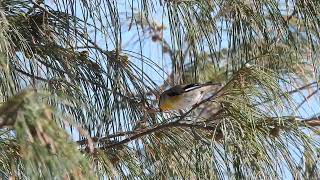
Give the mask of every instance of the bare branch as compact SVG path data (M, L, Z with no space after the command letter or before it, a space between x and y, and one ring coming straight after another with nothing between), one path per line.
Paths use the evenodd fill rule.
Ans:
M115 134L109 135L107 137L99 138L95 137L91 139L95 142L104 142L109 141L111 137L112 138L122 136L130 136L119 142L112 142L112 143L102 147L100 149L104 150L128 143L132 141L142 137L153 133L156 132L164 130L168 130L172 128L187 128L203 130L212 132L216 132L214 136L216 141L218 141L223 138L223 136L222 132L218 129L217 125L213 126L209 126L197 124L181 123L178 121L174 121L176 122L172 122L155 126L147 129L141 130L124 132L120 132ZM297 117L294 119L302 119L300 121L304 123L309 126L313 127L320 126L320 117L316 117L307 119L303 119ZM77 141L78 144L83 145L87 143L87 140L80 140L82 141Z
M301 121L303 122L307 125L313 127L320 126L320 116L315 117L304 120Z
M217 128L216 127L210 126L203 126L195 124L179 123L178 121L174 121L176 122L173 122L156 126L152 128L147 129L143 131L133 135L119 142L113 143L103 147L100 149L107 149L115 147L120 145L125 144L129 142L139 138L146 135L159 131L170 128L179 127L193 128L205 130L209 131L213 131ZM219 135L217 140L221 139L221 135Z

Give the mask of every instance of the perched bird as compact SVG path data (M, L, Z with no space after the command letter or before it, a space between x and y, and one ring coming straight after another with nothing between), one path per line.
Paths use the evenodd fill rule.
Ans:
M200 102L203 97L207 92L212 90L213 92L217 91L217 89L221 87L221 84L208 82L209 83L199 84L198 84L177 85L163 92L160 96L158 105L160 110L161 111L180 110L190 108L194 105Z

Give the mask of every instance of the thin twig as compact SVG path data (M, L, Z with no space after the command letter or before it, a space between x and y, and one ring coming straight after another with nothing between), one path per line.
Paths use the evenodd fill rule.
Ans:
M48 82L50 81L48 80L38 76L33 75L24 71L20 69L15 67L14 69L18 72L22 74L31 78L33 78L41 81Z
M312 97L316 94L318 93L318 89L315 90L315 91L310 94L306 97L304 99L296 108L295 111L296 111L305 103Z
M313 82L303 86L295 89L291 91L288 91L278 96L281 97L285 96L289 94L291 94L289 95L296 93L300 91L311 87L312 86L318 84L316 83L320 83L316 81L317 82ZM254 104L252 105L254 106L263 105L261 104L267 103L271 101L274 101L272 100L265 100L265 101Z

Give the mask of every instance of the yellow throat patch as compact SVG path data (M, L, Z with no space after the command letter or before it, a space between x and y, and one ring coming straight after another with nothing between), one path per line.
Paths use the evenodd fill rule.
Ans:
M160 105L160 109L163 111L174 110L176 108L175 103L182 97L171 97L167 99Z

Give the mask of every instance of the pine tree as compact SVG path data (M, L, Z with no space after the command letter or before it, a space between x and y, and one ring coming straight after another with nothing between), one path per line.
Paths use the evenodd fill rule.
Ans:
M79 1L75 0L1 0L0 6L0 176L4 179L150 179L315 179L320 178L318 127L320 123L319 114L319 57L318 52L320 36L320 0L296 0L286 1L264 0L251 1L215 0L152 0L148 1L108 0ZM158 99L161 92L173 85L192 83L204 83L209 81L222 84L221 88L210 91L194 108L179 111L159 112Z

